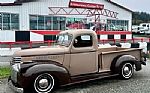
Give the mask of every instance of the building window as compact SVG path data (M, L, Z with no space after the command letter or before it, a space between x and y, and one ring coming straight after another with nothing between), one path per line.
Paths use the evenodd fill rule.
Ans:
M107 22L107 30L110 31L108 30L113 31L128 31L128 27L129 29L128 24L129 22L126 20L112 20L108 19Z
M66 26L65 24L66 22L66 18L64 17L50 16L35 15L30 15L30 30L65 30Z
M88 18L67 18L66 21L66 29L83 29L90 28L89 26L88 28L87 19Z
M38 25L37 27L38 23L37 25L38 21L37 16L33 15L31 16L30 17L30 29L33 30L37 30L38 29Z
M60 24L60 17L53 17L53 30L56 30L60 29L59 22Z
M45 30L44 21L44 16L38 16L38 30Z
M12 14L11 17L11 29L18 30L19 30L19 15L17 14Z
M4 13L3 14L3 30L10 30L10 14Z
M45 30L52 30L53 25L52 22L52 17L45 17Z
M19 14L3 13L0 13L0 30L19 30Z
M60 29L62 30L66 30L66 18L64 17L60 17Z
M0 30L2 30L2 13L0 13Z

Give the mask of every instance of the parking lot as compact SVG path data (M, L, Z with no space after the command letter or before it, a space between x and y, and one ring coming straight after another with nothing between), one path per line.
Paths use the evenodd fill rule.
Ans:
M128 80L120 80L116 77L107 78L99 80L92 81L80 84L69 86L58 89L55 90L54 93L150 93L150 86L149 88L150 84L150 61L148 61L147 64L147 66L143 66L143 70L142 70L139 72L135 72L135 73L132 79ZM14 93L7 85L7 79L4 79L0 80L0 93Z

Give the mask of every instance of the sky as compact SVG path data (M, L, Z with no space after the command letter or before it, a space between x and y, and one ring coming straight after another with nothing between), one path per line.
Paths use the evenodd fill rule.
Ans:
M150 0L110 0L113 1L119 4L124 6L129 9L133 11L137 11L150 13Z
M16 0L0 0L0 3L11 3L15 1Z

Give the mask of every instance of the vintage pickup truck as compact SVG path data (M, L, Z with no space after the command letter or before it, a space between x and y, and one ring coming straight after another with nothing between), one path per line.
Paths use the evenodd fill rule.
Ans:
M142 53L141 49L127 48L123 48L114 46L110 47L102 48L98 46L98 42L96 33L93 31L85 29L79 30L71 30L63 31L57 36L57 40L56 45L50 47L30 49L22 50L15 53L14 54L13 59L11 63L12 70L10 78L8 83L10 87L16 91L20 92L24 91L24 93L48 93L52 91L56 86L64 86L72 84L84 82L86 81L98 79L106 77L114 76L118 75L120 78L124 79L128 79L132 77L134 72L134 70L138 71L142 69L142 68L141 64L146 65L145 61L143 60Z

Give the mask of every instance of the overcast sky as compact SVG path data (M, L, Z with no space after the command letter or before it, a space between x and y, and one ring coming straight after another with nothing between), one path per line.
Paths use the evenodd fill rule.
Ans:
M111 0L113 1L128 8L132 10L133 11L141 11L150 13L150 0Z
M0 0L0 3L10 3L16 1L14 0Z

